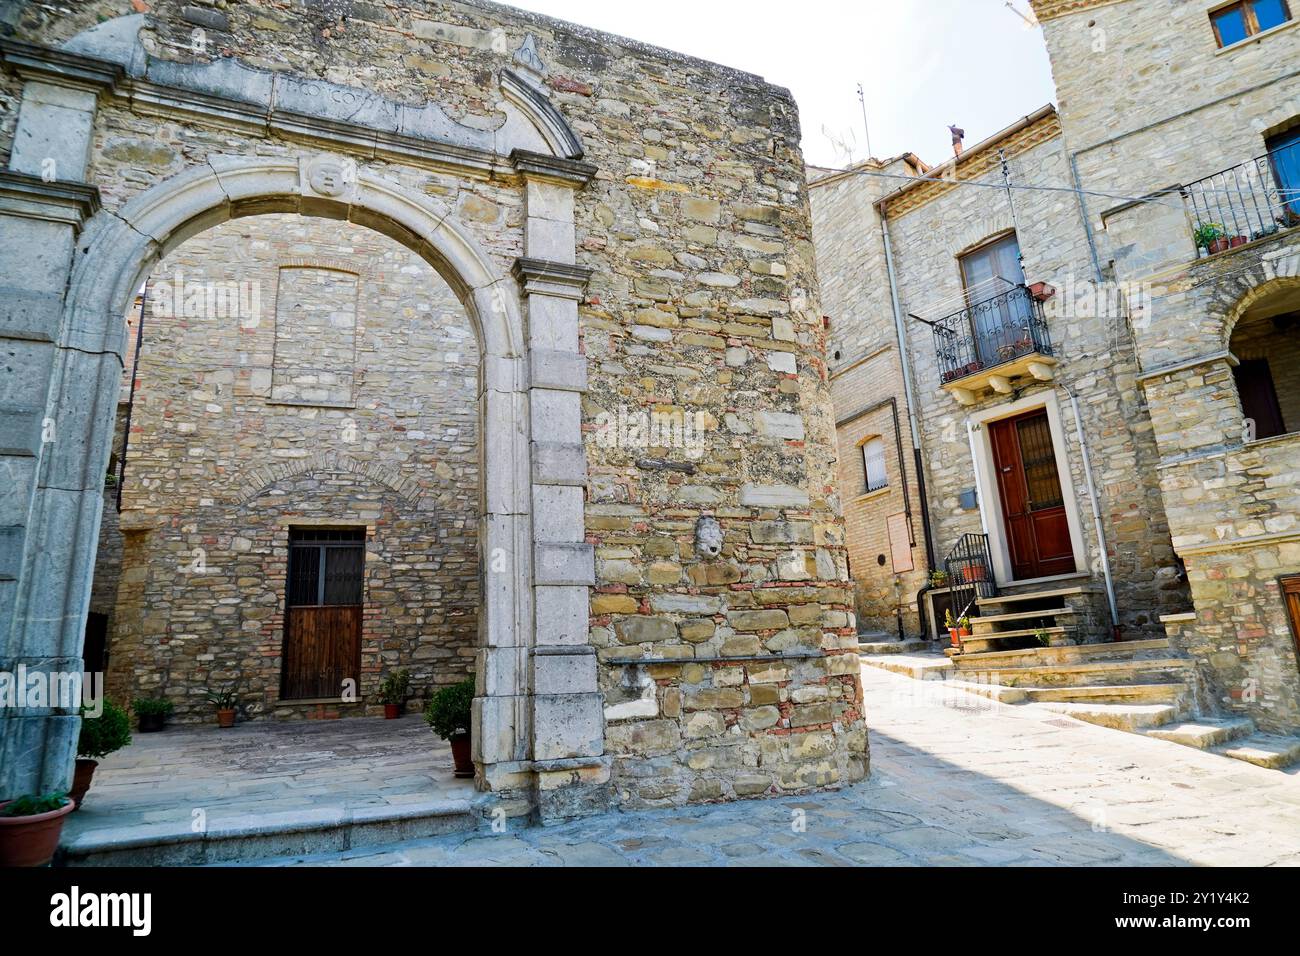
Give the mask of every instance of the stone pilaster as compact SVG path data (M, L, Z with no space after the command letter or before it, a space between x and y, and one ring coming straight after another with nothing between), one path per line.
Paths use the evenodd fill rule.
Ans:
M44 50L36 57L20 45L5 44L4 62L26 79L8 170L0 174L0 329L13 373L0 380L0 466L10 480L0 506L0 668L11 673L80 673L84 623L102 504L102 489L114 408L102 396L115 394L124 344L120 334L104 341L65 321L64 297L82 225L99 210L98 190L84 184L99 94L118 79L121 69ZM7 709L0 721L0 800L24 793L67 788L71 776L79 721L74 701L60 700L58 706Z
M591 273L575 263L574 194L595 172L586 164L516 151L511 158L523 178L526 198L525 255L515 266L528 315L529 398L532 441L531 508L534 547L533 562L534 625L529 674L532 697L532 753L538 812L544 819L574 815L607 800L608 763L604 756L603 698L598 689L595 651L588 642L589 588L595 584L594 551L585 539L585 489L587 470L581 427L581 401L587 386L586 359L579 351L578 303Z

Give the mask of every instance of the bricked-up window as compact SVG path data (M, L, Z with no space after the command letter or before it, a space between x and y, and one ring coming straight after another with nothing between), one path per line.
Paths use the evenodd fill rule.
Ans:
M1288 0L1244 0L1209 12L1218 45L1222 48L1241 42L1257 34L1281 25L1292 19Z
M355 342L357 320L358 276L337 270L294 266L280 268L276 297L275 345L271 397L274 402L350 406L354 400Z
M889 483L885 457L885 447L883 438L877 436L868 439L862 446L866 492L873 492L888 487Z

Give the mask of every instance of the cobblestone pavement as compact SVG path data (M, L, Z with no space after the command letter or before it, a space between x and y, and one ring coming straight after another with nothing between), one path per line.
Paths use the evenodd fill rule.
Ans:
M1148 738L1100 728L1027 707L1011 708L868 668L864 674L872 753L872 776L866 783L834 793L710 806L603 815L559 827L455 835L364 850L272 861L281 865L955 865L1300 865L1300 778Z
M222 731L213 726L176 726L156 734L134 734L131 746L101 761L81 810L69 817L64 832L68 840L88 831L190 822L194 811L202 808L211 826L233 817L320 809L324 806L347 808L406 805L440 799L471 799L474 795L472 781L454 780L450 748L435 737L421 718L410 716L395 722L372 719L273 723L256 721Z

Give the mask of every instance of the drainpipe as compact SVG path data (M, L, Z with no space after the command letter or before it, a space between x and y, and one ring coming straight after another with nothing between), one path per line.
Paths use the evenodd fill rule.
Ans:
M897 287L896 276L886 207L880 210L882 234L890 293L894 316L904 385L904 398L906 402L913 447L913 454L918 485L921 515L928 567L931 571L937 567L931 528L919 424L916 408L915 393L910 367L905 324Z
M1070 400L1074 415L1077 437L1082 451L1082 460L1094 523L1096 528L1101 558L1113 628L1113 640L1120 640L1120 625L1111 567L1108 555L1108 548L1100 511L1099 501L1094 482L1088 445L1084 434L1079 404L1073 391L1064 383L1058 382L1057 386L1065 392Z

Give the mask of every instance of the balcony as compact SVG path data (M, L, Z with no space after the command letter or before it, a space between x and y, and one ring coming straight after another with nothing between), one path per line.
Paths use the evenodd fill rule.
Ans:
M1057 363L1050 340L1041 302L1027 287L1018 285L1007 291L969 306L944 318L931 322L942 386L964 405L974 405L983 391L990 389L996 393L1009 395L1015 392L1014 380L1027 376L1036 381L1053 380Z
M1266 239L1284 230L1300 226L1300 141L1296 141L1184 187L1183 192L1193 219L1193 237L1200 259L1232 250L1253 241Z

